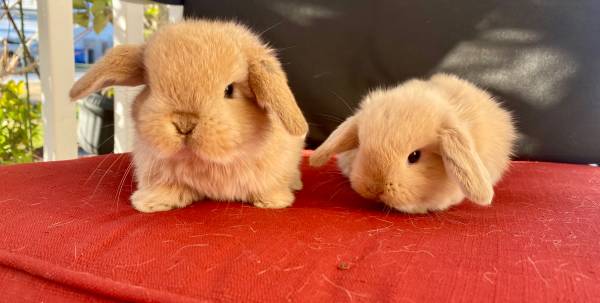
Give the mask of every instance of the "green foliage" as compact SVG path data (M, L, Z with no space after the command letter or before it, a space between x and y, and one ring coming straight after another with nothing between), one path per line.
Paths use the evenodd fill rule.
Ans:
M150 19L157 19L159 16L160 11L158 5L154 4L155 5L148 5L148 6L144 13L145 18Z
M22 81L17 82L11 80L4 84L0 84L0 164L32 162L34 159L34 151L36 147L40 147L42 143L41 118L41 104L28 104L26 98L25 83Z
M91 27L96 33L100 33L105 28L108 23L112 22L112 0L73 0L73 17L74 23L86 28ZM92 24L90 26L90 20L92 20Z
M105 89L102 93L104 96L110 99L114 99L114 88L110 87L112 88Z
M144 38L147 39L157 30L160 17L160 13L161 13L159 5L155 4L151 4L146 6L144 13Z

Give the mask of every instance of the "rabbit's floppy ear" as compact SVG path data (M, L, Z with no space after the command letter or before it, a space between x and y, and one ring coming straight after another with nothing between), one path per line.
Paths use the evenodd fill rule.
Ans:
M356 115L347 119L333 131L329 137L318 147L310 157L310 165L316 167L324 165L333 155L356 148L359 146L358 137L358 124Z
M279 62L271 52L250 60L248 80L250 87L256 98L257 103L262 107L269 111L273 112L281 121L289 133L296 136L305 135L308 131L308 125L300 109L296 103L295 99L288 85L286 76Z
M440 144L441 154L446 171L453 180L458 183L466 197L472 201L480 205L487 205L491 204L494 193L492 184L487 170L483 164L479 156L475 150L473 140L461 125L454 119L448 119L440 133Z
M115 85L130 86L135 86L144 84L143 45L121 45L113 48L107 52L103 58L93 65L87 73L74 84L69 93L71 100L76 100L109 86Z

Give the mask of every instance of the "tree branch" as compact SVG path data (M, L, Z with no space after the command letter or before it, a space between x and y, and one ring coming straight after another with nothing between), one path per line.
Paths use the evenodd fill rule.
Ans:
M38 66L37 62L34 62L22 68L13 70L9 70L1 71L0 74L0 79L1 79L7 76L14 75L20 75L31 72L38 68Z
M27 42L25 38L23 33L19 30L19 28L14 20L7 4L6 0L2 0L5 12L5 13L13 27L19 38L20 42L23 47L24 52L26 57L27 57L30 62L35 62L35 61L30 52L28 47L27 46ZM39 76L40 75L37 66L36 66L34 70L37 75ZM23 18L23 16L20 17Z
M10 5L11 6L7 8L10 10L13 9L16 5L22 2L22 0L17 0L16 2ZM0 19L4 18L5 14L6 16L6 11L4 11L4 13L3 11L1 16L0 14Z

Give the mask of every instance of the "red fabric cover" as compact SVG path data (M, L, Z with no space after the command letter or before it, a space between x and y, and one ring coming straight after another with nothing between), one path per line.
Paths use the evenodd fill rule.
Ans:
M558 302L591 302L600 296L600 169L586 166L544 163L514 162L509 174L496 188L496 197L492 207L485 208L465 203L446 212L424 215L407 215L387 210L380 204L364 200L355 194L331 163L321 170L303 166L305 187L291 209L266 210L239 203L198 202L187 208L158 214L142 214L133 210L127 202L133 188L130 175L124 176L130 163L129 155L111 155L70 161L0 167L0 301L41 301L50 302L124 300L169 302L222 301L280 302L285 300L310 302L379 301L412 302L478 302L487 301Z

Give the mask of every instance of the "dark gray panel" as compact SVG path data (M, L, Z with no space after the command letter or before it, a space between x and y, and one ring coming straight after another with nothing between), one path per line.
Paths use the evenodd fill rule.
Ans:
M185 2L185 16L236 19L250 26L280 51L280 57L289 75L291 86L311 125L308 142L310 147L318 145L350 112L346 103L352 108L371 87L392 85L412 77L424 77L438 71L454 72L491 91L515 114L521 134L518 156L525 159L571 162L600 162L600 37L600 0L565 1L561 0L518 0L513 1L469 0L456 1L390 0L363 1L353 0L301 1L232 0L212 1L204 0Z

